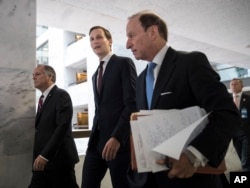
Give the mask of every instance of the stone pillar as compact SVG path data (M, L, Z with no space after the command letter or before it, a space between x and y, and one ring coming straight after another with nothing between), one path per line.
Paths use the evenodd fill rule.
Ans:
M34 132L35 108L35 90L33 86L32 75L33 70L36 64L36 0L0 0L0 188L23 188L28 187L31 178L32 162L32 152Z

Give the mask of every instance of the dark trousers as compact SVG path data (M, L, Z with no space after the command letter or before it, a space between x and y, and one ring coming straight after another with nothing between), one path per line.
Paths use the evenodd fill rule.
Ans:
M220 175L198 174L194 174L193 177L189 178L185 178L181 179L177 178L169 179L167 173L169 172L165 171L154 173L138 173L134 171L129 171L128 177L129 177L130 188L189 188L187 187L196 188L228 188L229 184L224 174Z
M243 171L250 171L250 141L244 131L243 132L242 128L237 136L238 137L233 138L233 144L238 155L241 161L241 163Z
M82 176L82 188L100 188L100 185L102 180L106 173L107 169L109 169L111 178L112 186L114 188L129 188L128 180L127 177L127 173L129 168L130 162L130 154L127 150L127 152L119 152L114 160L108 161L104 161L106 160L102 159L101 152L96 148L88 148L84 162Z
M74 166L70 167L72 168L62 169L51 170L39 171L33 171L31 182L28 188L67 188L79 188L76 181Z

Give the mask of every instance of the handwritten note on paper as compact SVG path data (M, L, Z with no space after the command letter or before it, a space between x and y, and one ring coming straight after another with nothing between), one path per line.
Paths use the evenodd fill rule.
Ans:
M197 120L201 118L205 113L203 110L196 106L180 110L164 110L160 111L158 110L151 112L151 115L145 116L139 116L137 121L131 121L131 126L132 134L135 146L135 152L138 172L145 172L150 171L155 172L165 170L166 168L165 166L156 164L156 160L162 158L165 153L161 153L153 151L152 149L160 145L186 128ZM177 156L179 151L175 150L175 146L172 144L170 148ZM183 138L180 138L185 145L186 141Z
M153 171L152 166L156 165L158 169L164 170L168 168L164 167L166 166L158 165L154 162L156 161L151 162L150 159L151 158L156 159L154 158L159 158L160 154L155 152L152 152L150 148L154 147L152 146L148 147L148 145L143 142L142 139L141 135L140 124L144 124L144 121L147 121L147 117L161 114L163 114L168 110L149 110L151 111L145 110L141 110L143 111L140 111L136 121L131 121L131 128L133 136L134 148L136 152L136 160L137 168L138 172L146 172ZM149 157L148 152L150 152L150 156ZM144 119L140 117L145 117L145 119ZM156 139L151 139L152 141Z
M149 163L147 159L146 158L146 153L144 151L144 145L141 139L140 131L139 129L139 125L138 121L132 121L130 122L131 126L131 131L133 132L133 136L134 148L136 152L136 160L138 171L139 172L147 172L151 171L151 168Z
M161 144L154 148L153 147L153 151L163 154L172 158L179 159L180 155L184 148L186 148L189 143L204 129L208 121L207 118L208 114L190 125L176 134L176 135L166 140ZM173 147L174 145L174 149L169 149Z

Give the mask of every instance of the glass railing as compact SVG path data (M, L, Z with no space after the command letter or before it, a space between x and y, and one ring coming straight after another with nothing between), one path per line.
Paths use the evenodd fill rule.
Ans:
M234 78L245 78L250 77L250 69L248 69L237 67L231 66L227 66L221 67L223 66L218 66L216 69L216 70L220 76L221 77L221 81L225 81L230 80Z

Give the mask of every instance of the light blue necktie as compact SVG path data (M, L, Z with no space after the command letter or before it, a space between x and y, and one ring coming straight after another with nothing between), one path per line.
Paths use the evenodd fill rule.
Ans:
M148 64L147 72L146 77L146 93L147 97L148 109L151 109L151 102L153 93L154 77L154 68L155 68L157 64L152 62Z

